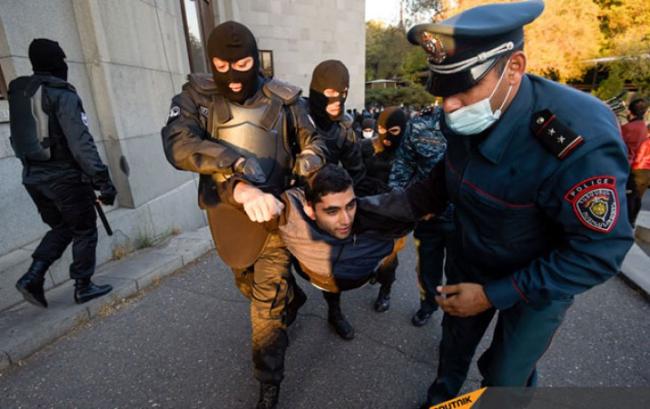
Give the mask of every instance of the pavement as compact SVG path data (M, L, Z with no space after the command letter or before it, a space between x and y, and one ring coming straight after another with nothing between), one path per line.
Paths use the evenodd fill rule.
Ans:
M123 299L141 294L143 290L161 279L193 261L213 248L209 230L206 226L196 231L184 233L173 237L159 245L135 252L123 259L107 263L100 267L93 277L94 281L100 284L111 284L115 288L108 296L99 298L85 304L78 305L73 302L73 282L69 280L65 283L46 292L49 308L43 309L35 307L23 301L13 307L0 312L0 370L9 366L18 364L25 358L87 321L99 315L105 315L110 312L113 305L119 304Z
M73 307L71 288L63 288L50 309L45 311L26 305L20 315L29 321L17 329L0 313L0 345L14 363L0 372L0 408L253 408L259 387L252 377L249 312L248 304L234 286L231 274L212 250L190 263L175 259L165 261L165 248L143 253L141 262L126 260L106 278L118 272L138 290L135 297L126 297L126 290L106 305L88 305L86 318L74 324L74 329L30 356L21 357L10 348L26 342L41 328L61 325L49 315ZM415 253L411 239L402 253L390 311L379 315L371 309L378 287L367 286L343 295L343 308L358 334L353 341L341 341L326 324L326 306L319 292L299 279L309 298L289 332L291 344L288 353L279 409L362 408L415 408L423 397L437 367L437 345L440 339L440 313L424 328L414 328L409 321L418 304L414 269ZM540 386L567 386L650 387L650 304L644 294L617 277L579 296L539 366ZM144 263L176 271L165 278L132 277ZM186 241L203 241L204 235L175 244L177 250L184 248L187 262L199 252ZM477 389L480 378L473 363L464 391ZM478 349L483 352L489 341L488 336ZM7 330L15 340L8 343Z

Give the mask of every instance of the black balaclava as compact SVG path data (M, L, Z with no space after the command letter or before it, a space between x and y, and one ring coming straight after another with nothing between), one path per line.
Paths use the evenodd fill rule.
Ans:
M32 41L29 47L28 52L29 57L34 73L47 73L67 81L68 67L65 61L66 56L64 52L56 41L43 38L39 38Z
M259 56L255 38L250 30L242 24L233 21L229 21L219 25L213 29L209 37L207 48L214 80L220 93L229 100L241 104L256 93L258 89ZM244 72L236 71L232 67L225 73L218 73L213 62L214 57L232 63L250 56L254 61L253 67L249 70ZM236 93L229 88L229 83L242 83L242 89Z
M379 134L379 138L383 146L385 151L395 151L401 143L407 121L406 113L399 107L388 107L380 114L377 123L379 129L379 125L385 129L385 133ZM396 126L400 126L400 133L397 135L392 135L389 131L389 129ZM390 141L391 145L389 146L383 145L384 140Z
M313 72L310 87L309 101L310 103L310 113L319 128L329 130L334 122L342 120L345 113L345 103L349 86L349 73L343 62L336 60L326 60L317 65ZM340 103L340 114L335 117L331 117L326 111L327 105L339 101ZM339 92L339 97L326 97L323 92L327 89L333 89Z

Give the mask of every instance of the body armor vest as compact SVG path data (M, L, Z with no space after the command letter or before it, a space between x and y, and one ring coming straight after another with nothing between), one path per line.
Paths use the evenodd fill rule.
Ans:
M213 106L211 133L222 144L229 147L245 157L255 157L259 163L266 176L266 186L271 189L283 191L288 185L293 165L293 157L290 145L287 140L286 117L287 113L280 100L263 96L259 97L253 104L244 106L232 103L221 96L215 96L215 102Z

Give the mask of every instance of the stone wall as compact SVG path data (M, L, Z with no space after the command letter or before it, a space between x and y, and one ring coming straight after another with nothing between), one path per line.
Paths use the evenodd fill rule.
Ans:
M275 77L299 85L307 95L313 68L320 62L327 59L339 59L349 68L351 81L347 108L364 108L365 58L365 0L334 0L330 1L310 0L225 0L217 2L217 20L221 22L232 19L243 23L250 27L258 40L258 48L273 50L275 73Z
M169 234L173 230L192 230L206 224L205 217L196 204L198 176L171 168L164 157L159 132L167 118L171 97L180 91L189 70L189 65L179 0L2 0L0 4L0 64L7 82L21 75L32 74L27 54L28 45L34 38L45 37L58 41L67 54L70 81L78 89L89 119L89 126L101 156L108 165L119 192L117 206L105 209L115 234L109 238L101 226L97 255L99 265L110 260L116 250ZM276 77L292 82L306 89L314 66L323 59L336 58L345 62L351 73L350 108L363 106L364 51L365 47L364 1L266 0L214 0L216 22L234 19L249 25L258 38L260 48L273 50ZM31 253L47 230L21 183L22 167L10 147L7 101L0 101L0 311L21 300L13 285L29 265ZM47 288L62 284L68 279L68 267L71 257L69 248L62 259L53 265L47 277ZM123 155L130 165L130 175L120 172L119 160Z
M30 75L31 69L27 56L28 45L33 38L46 37L58 41L66 52L69 69L69 80L78 90L88 115L90 128L101 156L108 165L119 192L118 205L105 210L116 234L109 238L101 228L97 254L99 264L110 260L115 250L169 234L173 230L192 230L205 225L205 217L196 205L197 178L192 173L173 170L164 157L159 132L167 118L171 97L179 92L189 68L179 0L30 0L28 8L25 1L10 0L0 2L0 62L7 82L20 75ZM9 142L9 125L0 115L0 170L0 283L0 310L20 300L12 285L28 265L31 252L47 229L20 182L21 164L13 155ZM63 283L68 278L67 267L70 261L69 249L62 259L51 268L47 283L48 287ZM128 177L121 172L118 163L123 154L131 167ZM0 101L0 113L6 108L6 101Z

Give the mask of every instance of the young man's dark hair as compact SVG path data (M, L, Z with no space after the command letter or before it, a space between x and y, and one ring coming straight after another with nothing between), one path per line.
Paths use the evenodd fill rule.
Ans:
M347 171L343 168L337 165L331 164L327 164L313 176L305 187L305 197L306 201L313 205L320 202L321 198L327 194L345 192L353 183L353 182Z
M630 104L630 108L629 109L632 114L638 119L642 119L644 116L648 108L648 103L645 99L641 98L638 98L633 100Z

